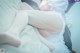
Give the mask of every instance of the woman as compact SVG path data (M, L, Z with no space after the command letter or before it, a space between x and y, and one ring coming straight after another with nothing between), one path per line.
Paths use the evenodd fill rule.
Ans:
M57 12L52 13L52 12L43 12L43 11L38 11L37 9L35 14L33 15L33 12L35 12L35 10L21 10L18 13L16 17L16 18L10 29L7 32L3 33L0 34L0 36L5 36L3 38L5 37L8 38L8 40L5 40L3 41L4 44L4 41L7 41L8 42L9 40L11 41L8 44L13 44L14 46L19 45L20 43L19 44L16 44L16 43L18 43L19 41L15 43L12 43L13 40L15 38L11 39L11 37L9 37L9 35L13 34L13 35L19 35L19 33L22 31L22 29L24 29L27 23L28 23L27 20L29 19L27 18L27 12L29 17L30 16L31 17L29 22L29 24L34 25L34 27L41 28L41 29L46 29L47 30L53 31L54 30L55 32L59 32L60 28L62 28L62 26L63 24L61 24L62 23L62 19L60 17L63 17L58 13ZM44 19L45 18L44 16L46 16L47 13L48 17L46 17L47 19L46 20ZM49 22L47 22L49 20L49 21L52 21L52 22L49 23ZM37 18L39 16L43 18ZM52 18L53 16L56 16L54 18ZM46 24L49 24L50 26L46 25ZM49 18L49 16L51 16L51 18ZM54 24L58 22L58 24ZM45 21L45 23L42 22ZM56 29L53 28L55 27ZM22 15L21 17L20 15ZM36 17L35 15L37 15ZM41 20L39 21L39 20ZM53 21L53 20L55 20ZM21 24L21 23L23 23ZM47 23L45 24L45 23ZM42 26L42 25L44 25ZM14 42L15 42L16 40ZM23 7L23 6L22 6ZM49 14L49 15L48 14ZM24 18L24 19L23 19ZM37 20L37 21L36 21ZM40 22L41 22L41 23ZM53 23L52 23L53 22ZM51 24L50 23L51 23ZM11 40L10 39L11 39ZM15 45L16 44L16 45Z
M33 19L30 19L29 24L39 29L38 29L41 35L43 35L43 37L42 36L39 36L41 41L47 46L49 46L49 48L51 51L53 53L53 52L58 53L61 52L61 53L69 53L69 51L68 48L65 45L63 40L63 33L64 33L65 23L61 14L61 12L64 13L65 10L66 8L64 10L61 10L61 9L63 6L67 7L67 6L61 4L65 4L65 2L63 0L62 3L60 3L61 5L58 4L60 1L57 0L56 2L57 2L58 5L59 6L58 8L56 7L57 9L53 8L53 9L56 9L52 11L49 11L52 10L52 8L48 10L45 10L45 8L48 8L46 7L44 8L44 9L40 9L44 11L38 11L38 10L31 10L30 9L26 11L28 13L29 16L34 18ZM59 21L59 20L57 20L57 19L61 19L61 22L55 22L54 19L55 18L55 20ZM25 10L27 8L26 4L22 5L25 6L25 9L22 9ZM53 2L54 5L56 5L56 3L55 2ZM61 11L58 12L57 10L59 9L59 10L61 10ZM56 17L57 14L59 17ZM55 24L55 23L58 23L58 25ZM59 9L59 7L62 7ZM55 6L53 6L54 8ZM59 26L59 28L57 26ZM55 49L53 49L54 47ZM56 18L58 18L56 19ZM46 24L48 24L46 25ZM54 25L56 25L54 26ZM44 27L44 26L46 26ZM55 4L54 3L55 3ZM41 5L42 5L42 4ZM40 6L41 7L41 6ZM43 6L42 7L43 7ZM22 7L23 8L23 7ZM45 10L45 11L44 10ZM57 13L58 12L58 13ZM59 16L60 15L60 16ZM61 18L60 17L61 17ZM46 19L45 18L46 18ZM47 22L48 21L48 22ZM53 22L52 22L53 21ZM44 23L45 22L45 23ZM56 28L55 28L56 27ZM43 38L44 37L44 38ZM47 40L46 39L47 39ZM56 46L56 47L55 47ZM62 49L61 49L62 48Z
M47 45L48 46L49 45L50 47L52 47L50 50L51 50L52 52L58 53L61 52L61 53L64 53L64 50L65 50L65 53L68 53L67 49L64 49L64 50L60 50L60 47L55 47L56 49L54 51L52 51L53 50L53 47L52 46L53 46L53 43L55 44L55 46L62 46L63 48L67 48L65 47L63 40L61 40L61 42L62 44L58 44L58 45L56 45L58 41L59 42L60 39L57 39L57 37L59 37L58 35L60 35L61 38L64 39L62 37L63 32L62 31L64 31L64 28L65 28L65 23L63 23L64 21L63 21L63 18L62 18L63 16L59 13L58 12L55 12L54 11L52 12L52 11L44 12L44 11L38 11L38 10L24 10L22 11L20 10L19 14L20 12L23 13L24 17L26 17L26 14L28 14L29 17L29 24L37 28L40 30L40 33L41 31L45 33L41 33L41 34L43 34L43 35L48 35L48 36L45 36L45 38L42 38L42 36L40 36L41 38L40 38L42 42L45 43L45 45ZM16 30L16 31L19 31L20 33L21 29L23 29L23 28L27 22L26 21L24 21L24 24L21 24L21 23L23 23L23 20L22 21L20 21L17 19L18 21L15 21L12 26L10 31L12 30L13 33ZM54 37L55 42L52 43L52 42L46 41L50 39L49 36L54 36L50 34L54 34L55 36L57 36L57 37ZM18 29L16 28L16 25L17 25L17 27L19 27ZM21 27L20 27L20 24L21 24ZM26 20L25 18L24 20ZM16 22L18 23L16 24ZM18 26L17 24L19 24ZM47 18L45 19L45 18ZM50 21L48 22L48 21ZM20 22L20 24L19 23ZM56 23L58 23L56 24ZM46 24L48 24L46 25ZM47 38L45 39L45 38ZM48 43L46 44L46 43ZM47 45L47 44L49 44ZM27 6L26 6L27 7ZM21 14L20 14L21 15ZM14 30L13 30L14 29ZM17 29L17 30L16 29ZM45 32L46 31L46 32ZM7 32L8 33L8 32ZM61 35L60 34L61 34ZM49 38L49 39L48 38ZM47 39L47 40L46 40ZM45 41L44 41L45 40ZM56 41L57 40L57 41ZM55 44L56 43L56 44Z

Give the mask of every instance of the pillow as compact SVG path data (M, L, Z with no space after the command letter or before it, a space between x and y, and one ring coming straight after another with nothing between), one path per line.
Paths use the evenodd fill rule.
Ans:
M0 32L2 32L8 29L12 22L12 20L14 20L15 13L17 10L21 2L21 0L0 0Z

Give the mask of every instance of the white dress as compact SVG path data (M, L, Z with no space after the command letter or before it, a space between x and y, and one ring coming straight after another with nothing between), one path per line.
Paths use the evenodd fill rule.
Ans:
M60 33L54 35L52 34L47 35L46 39L50 42L52 43L55 48L56 49L50 52L53 53L69 53L69 51L67 47L64 42L63 34L65 29L65 24L64 17L62 18L63 20L63 27ZM55 11L62 13L64 13L66 10L68 6L68 1L66 0L47 0L48 2L52 7L50 10Z
M56 11L62 13L63 13L67 10L68 4L68 0L47 0L48 2L48 4L50 4L52 8L49 10Z
M63 18L63 27L60 33L53 35L54 34L50 34L45 38L51 43L52 43L55 48L56 49L50 52L52 53L69 53L69 51L67 47L64 42L63 35L65 28L65 22Z

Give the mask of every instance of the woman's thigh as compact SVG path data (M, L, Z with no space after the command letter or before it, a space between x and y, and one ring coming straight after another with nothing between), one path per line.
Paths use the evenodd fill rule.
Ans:
M27 14L28 12L29 20L29 24L33 25L34 26L41 29L48 30L52 31L57 32L61 31L61 29L63 26L64 22L63 21L63 17L60 13L51 11L46 11L32 10L26 10Z

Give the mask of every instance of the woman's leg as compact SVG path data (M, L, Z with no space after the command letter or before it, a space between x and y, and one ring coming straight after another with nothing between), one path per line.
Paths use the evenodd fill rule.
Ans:
M18 37L19 33L23 30L28 23L28 19L27 12L25 12L22 10L21 12L21 10L17 12L15 20L9 30L3 33L0 33L0 44L7 43L14 46L19 46L20 44L20 42L17 37Z
M59 13L51 11L46 11L32 10L24 10L28 13L29 19L29 24L40 29L46 30L54 32L60 32L62 28L64 23L63 22L63 16Z
M61 25L63 25L63 23L62 22L63 20L62 19L63 17L58 13L57 12L46 12L46 11L30 10L30 11L29 10L27 11L28 14L30 19L29 19L29 24L40 29L39 30L41 29L42 30L46 31L46 32L50 32L45 35L48 35L49 33L52 33L52 32L55 33L55 32L60 32L60 29L59 28L54 28L58 26L61 27ZM54 46L52 46L52 44L50 44L50 42L47 41L45 38L43 38L42 36L40 36L41 37L40 39L42 43L42 42L50 48L50 50L54 50ZM55 31L55 30L58 30L58 31ZM54 27L54 26L56 26ZM54 30L54 29L56 29ZM44 33L43 31L42 31ZM60 22L61 22L61 23ZM56 25L57 24L57 25ZM63 27L63 26L62 26ZM39 32L40 32L40 31ZM42 34L41 35L42 35Z

